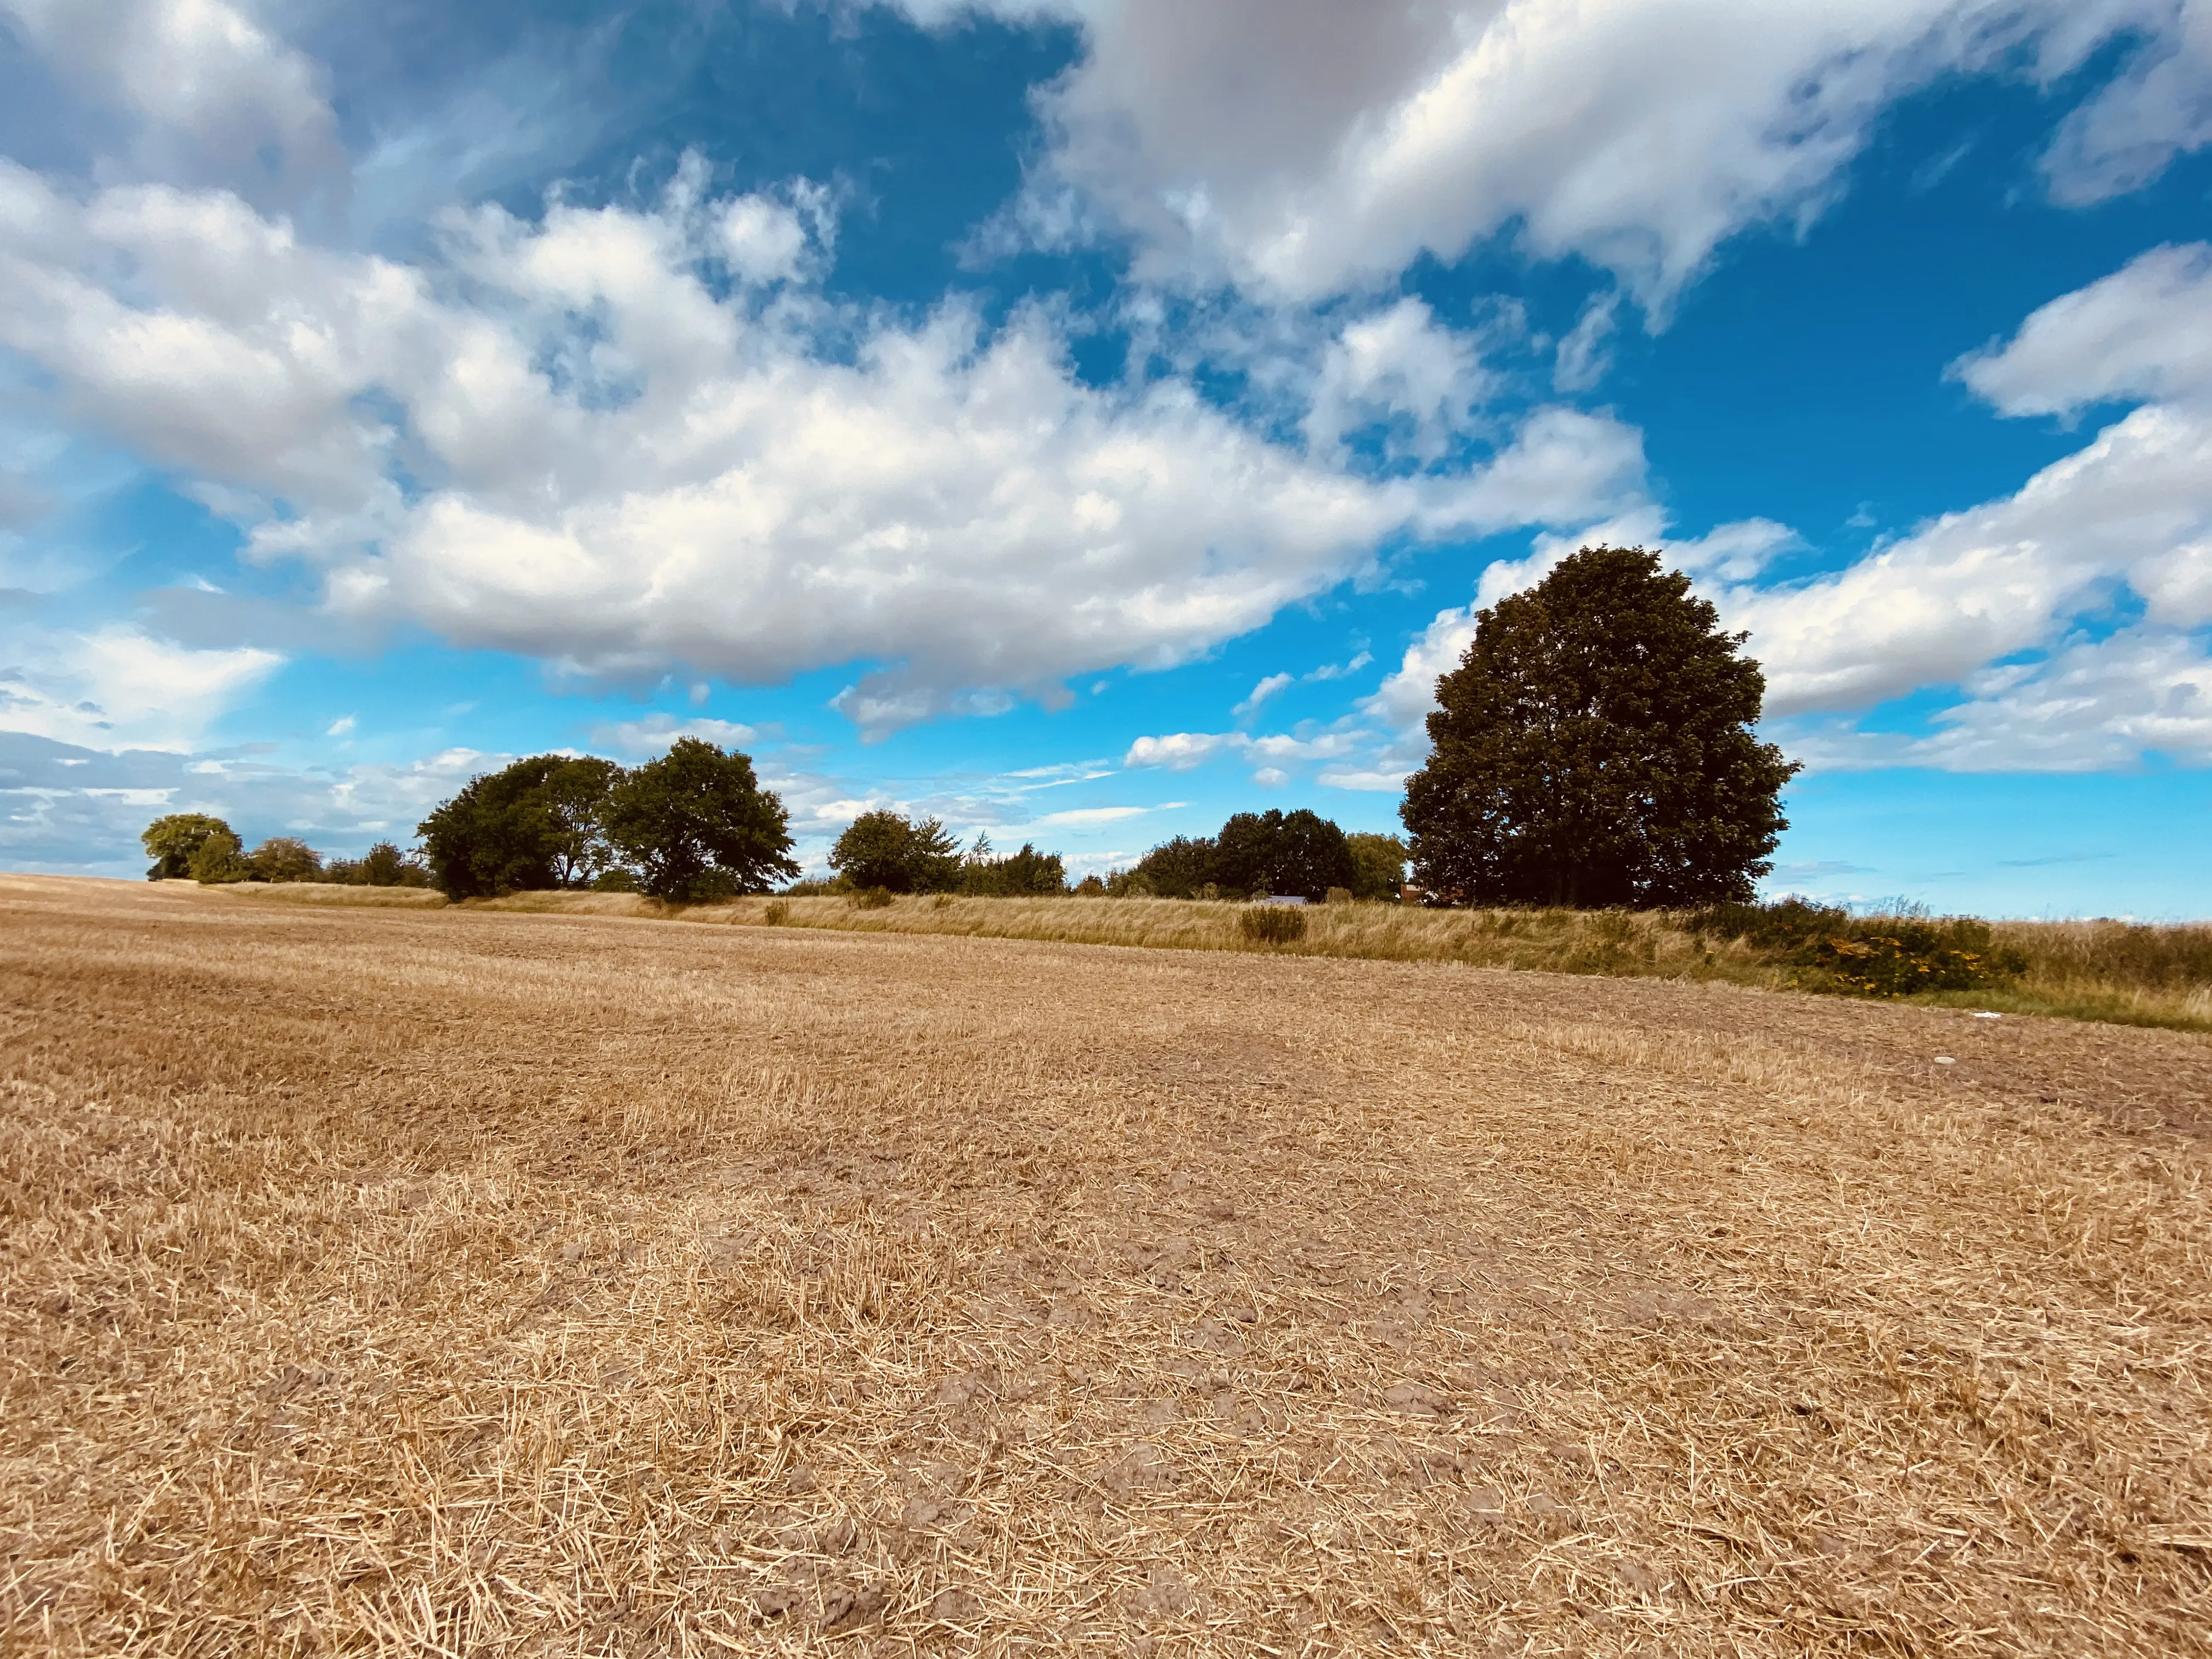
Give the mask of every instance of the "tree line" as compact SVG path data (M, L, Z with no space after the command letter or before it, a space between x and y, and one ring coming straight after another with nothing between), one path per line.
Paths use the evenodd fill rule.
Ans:
M226 820L203 813L178 813L157 817L142 834L142 843L154 861L147 873L149 880L190 878L207 884L312 881L356 885L427 887L432 878L422 862L389 841L376 842L361 859L325 859L305 842L290 836L270 836L249 853Z
M1186 897L1396 900L1411 862L1416 896L1432 904L1680 907L1749 902L1784 828L1779 792L1799 768L1753 734L1765 690L1763 672L1682 574L1645 550L1595 546L1565 558L1540 583L1477 613L1475 634L1458 665L1438 680L1427 763L1408 778L1401 815L1411 838L1346 832L1310 810L1235 813L1213 837L1173 837L1129 867L1070 884L1063 858L1029 844L1002 855L981 836L963 849L939 820L878 809L854 818L830 849L834 880L787 890L1021 896L1068 893ZM602 757L541 754L474 780L419 823L420 857L382 842L361 860L325 861L296 838L270 837L250 853L221 818L169 814L144 831L153 878L435 885L455 898L566 887L639 891L670 902L698 902L771 890L799 876L782 801L758 783L749 756L684 738L659 758L628 769Z

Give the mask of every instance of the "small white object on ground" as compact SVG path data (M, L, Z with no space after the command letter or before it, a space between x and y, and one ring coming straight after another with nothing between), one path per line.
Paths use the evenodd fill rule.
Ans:
M1976 1012L1971 1017L1979 1019L1994 1020L2000 1019L2003 1017L2001 1013L1993 1012Z
M1956 1063L1953 1057L1939 1055L1934 1057L1934 1063L1940 1065L1948 1066Z

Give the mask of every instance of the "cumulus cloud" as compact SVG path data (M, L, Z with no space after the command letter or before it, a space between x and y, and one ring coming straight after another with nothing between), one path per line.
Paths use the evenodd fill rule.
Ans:
M2178 409L2149 405L2107 428L2085 448L2043 470L2014 495L1946 516L1844 570L1791 588L1729 590L1721 599L1730 624L1749 629L1769 674L1769 708L1778 714L1860 708L1929 684L1957 683L1991 660L2044 644L2075 615L2114 599L2124 583L2147 598L2152 619L2186 628L2212 621L2212 585L2203 572L2212 552L2212 422Z
M1439 611L1362 711L1401 738L1382 751L1373 773L1411 768L1436 683L1472 642L1479 609L1537 580L1575 545L1603 541L1658 545L1718 604L1727 625L1746 629L1768 676L1767 710L1805 755L1821 763L2075 768L2120 763L2150 750L2190 758L2203 754L2204 629L2212 624L2212 249L2199 246L2153 249L2115 274L2039 308L2009 339L1961 361L1953 372L2004 415L2068 416L2100 402L2135 399L2139 405L2009 495L1937 518L1843 568L1794 583L1759 584L1772 559L1800 544L1788 527L1759 519L1723 526L1698 540L1667 541L1661 511L1645 506L1577 537L1539 536L1528 557L1494 562L1482 573L1474 603ZM1927 738L1863 737L1813 717L1845 715L1929 685L1958 685L1960 698ZM2135 608L2142 621L2097 641L2081 639L2086 623Z
M2073 415L2090 404L2118 399L2202 399L2212 387L2212 244L2157 247L2136 258L2118 272L2045 305L2028 318L2010 342L1964 357L1952 371L1978 394L2007 416Z
M522 651L593 675L653 677L677 665L751 683L855 659L879 664L839 705L875 731L948 711L990 712L1086 670L1183 661L1359 569L1385 537L1486 533L1520 524L1583 522L1643 489L1641 436L1614 420L1563 408L1537 410L1488 464L1462 471L1374 479L1326 465L1256 434L1175 379L1101 390L1076 377L1054 323L1033 309L993 331L957 302L915 325L834 311L803 280L822 233L816 195L709 199L692 167L653 210L554 205L535 223L489 206L446 220L441 259L422 266L313 248L234 196L133 185L76 200L35 175L0 163L0 343L42 367L73 416L199 480L204 497L252 523L251 556L307 561L341 616L415 621L460 644Z
M1377 422L1384 426L1393 447L1424 460L1440 457L1451 439L1468 427L1492 384L1470 340L1437 325L1431 308L1417 299L1405 298L1383 311L1347 324L1324 355L1304 428L1310 447L1322 453L1338 453L1346 434Z
M1782 8L1758 0L1405 0L1351 8L1330 0L1070 0L1056 9L1083 22L1088 52L1043 102L1055 143L1028 200L1032 231L1046 237L1103 215L1138 239L1140 275L1231 281L1278 297L1307 299L1386 281L1425 252L1447 260L1511 224L1539 257L1577 254L1613 271L1646 307L1662 307L1728 235L1753 222L1809 219L1825 207L1884 107L1945 74L2016 69L2047 83L2114 37L2140 31L2159 49L2197 40L2198 0L1839 0ZM2184 106L2185 76L2112 94L2114 112ZM2084 158L2113 155L2118 112L2073 141ZM1024 17L1046 9L1030 0L994 8ZM933 0L916 14L939 20L951 9Z
M188 185L220 185L264 204L295 204L313 191L343 191L347 168L320 67L273 34L246 9L222 0L0 0L0 14L66 86L125 121L130 133L120 148L102 158L102 171Z

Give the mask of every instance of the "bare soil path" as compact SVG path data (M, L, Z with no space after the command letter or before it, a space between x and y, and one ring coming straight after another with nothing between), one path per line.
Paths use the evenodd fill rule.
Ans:
M0 877L0 1648L27 1652L1452 1654L2212 1653L2212 1038L1695 987L1398 963L472 913L277 908L169 887Z

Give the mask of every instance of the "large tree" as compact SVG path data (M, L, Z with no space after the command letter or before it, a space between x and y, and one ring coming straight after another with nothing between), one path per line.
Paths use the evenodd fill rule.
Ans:
M768 891L775 877L795 878L799 867L791 858L787 813L778 796L759 787L749 757L696 738L678 738L665 756L629 772L611 793L605 823L614 849L637 869L641 890L670 902L702 902L738 893Z
M1713 605L1690 594L1690 580L1643 549L1597 546L1567 557L1538 586L1478 613L1476 634L1458 666L1439 679L1428 764L1409 779L1403 810L1417 878L1435 895L1474 903L1658 907L1750 898L1783 828L1778 793L1798 768L1753 734L1765 687L1760 666L1740 651L1747 635L1722 631Z
M879 888L896 893L951 891L963 884L963 862L957 842L937 818L912 821L895 810L884 808L861 814L850 823L830 850L829 862L854 888Z
M155 862L147 872L149 880L176 879L188 877L192 858L210 838L218 835L237 840L225 820L201 813L175 813L155 818L142 833L142 843Z
M547 890L560 886L563 833L546 788L549 780L571 763L571 757L549 753L518 760L498 773L479 775L426 817L417 827L435 885L453 897L490 896L515 890Z
M1332 887L1350 890L1358 878L1346 835L1337 824L1303 808L1288 813L1273 808L1265 813L1239 813L1228 819L1214 842L1212 878L1223 888L1243 893L1322 899Z

